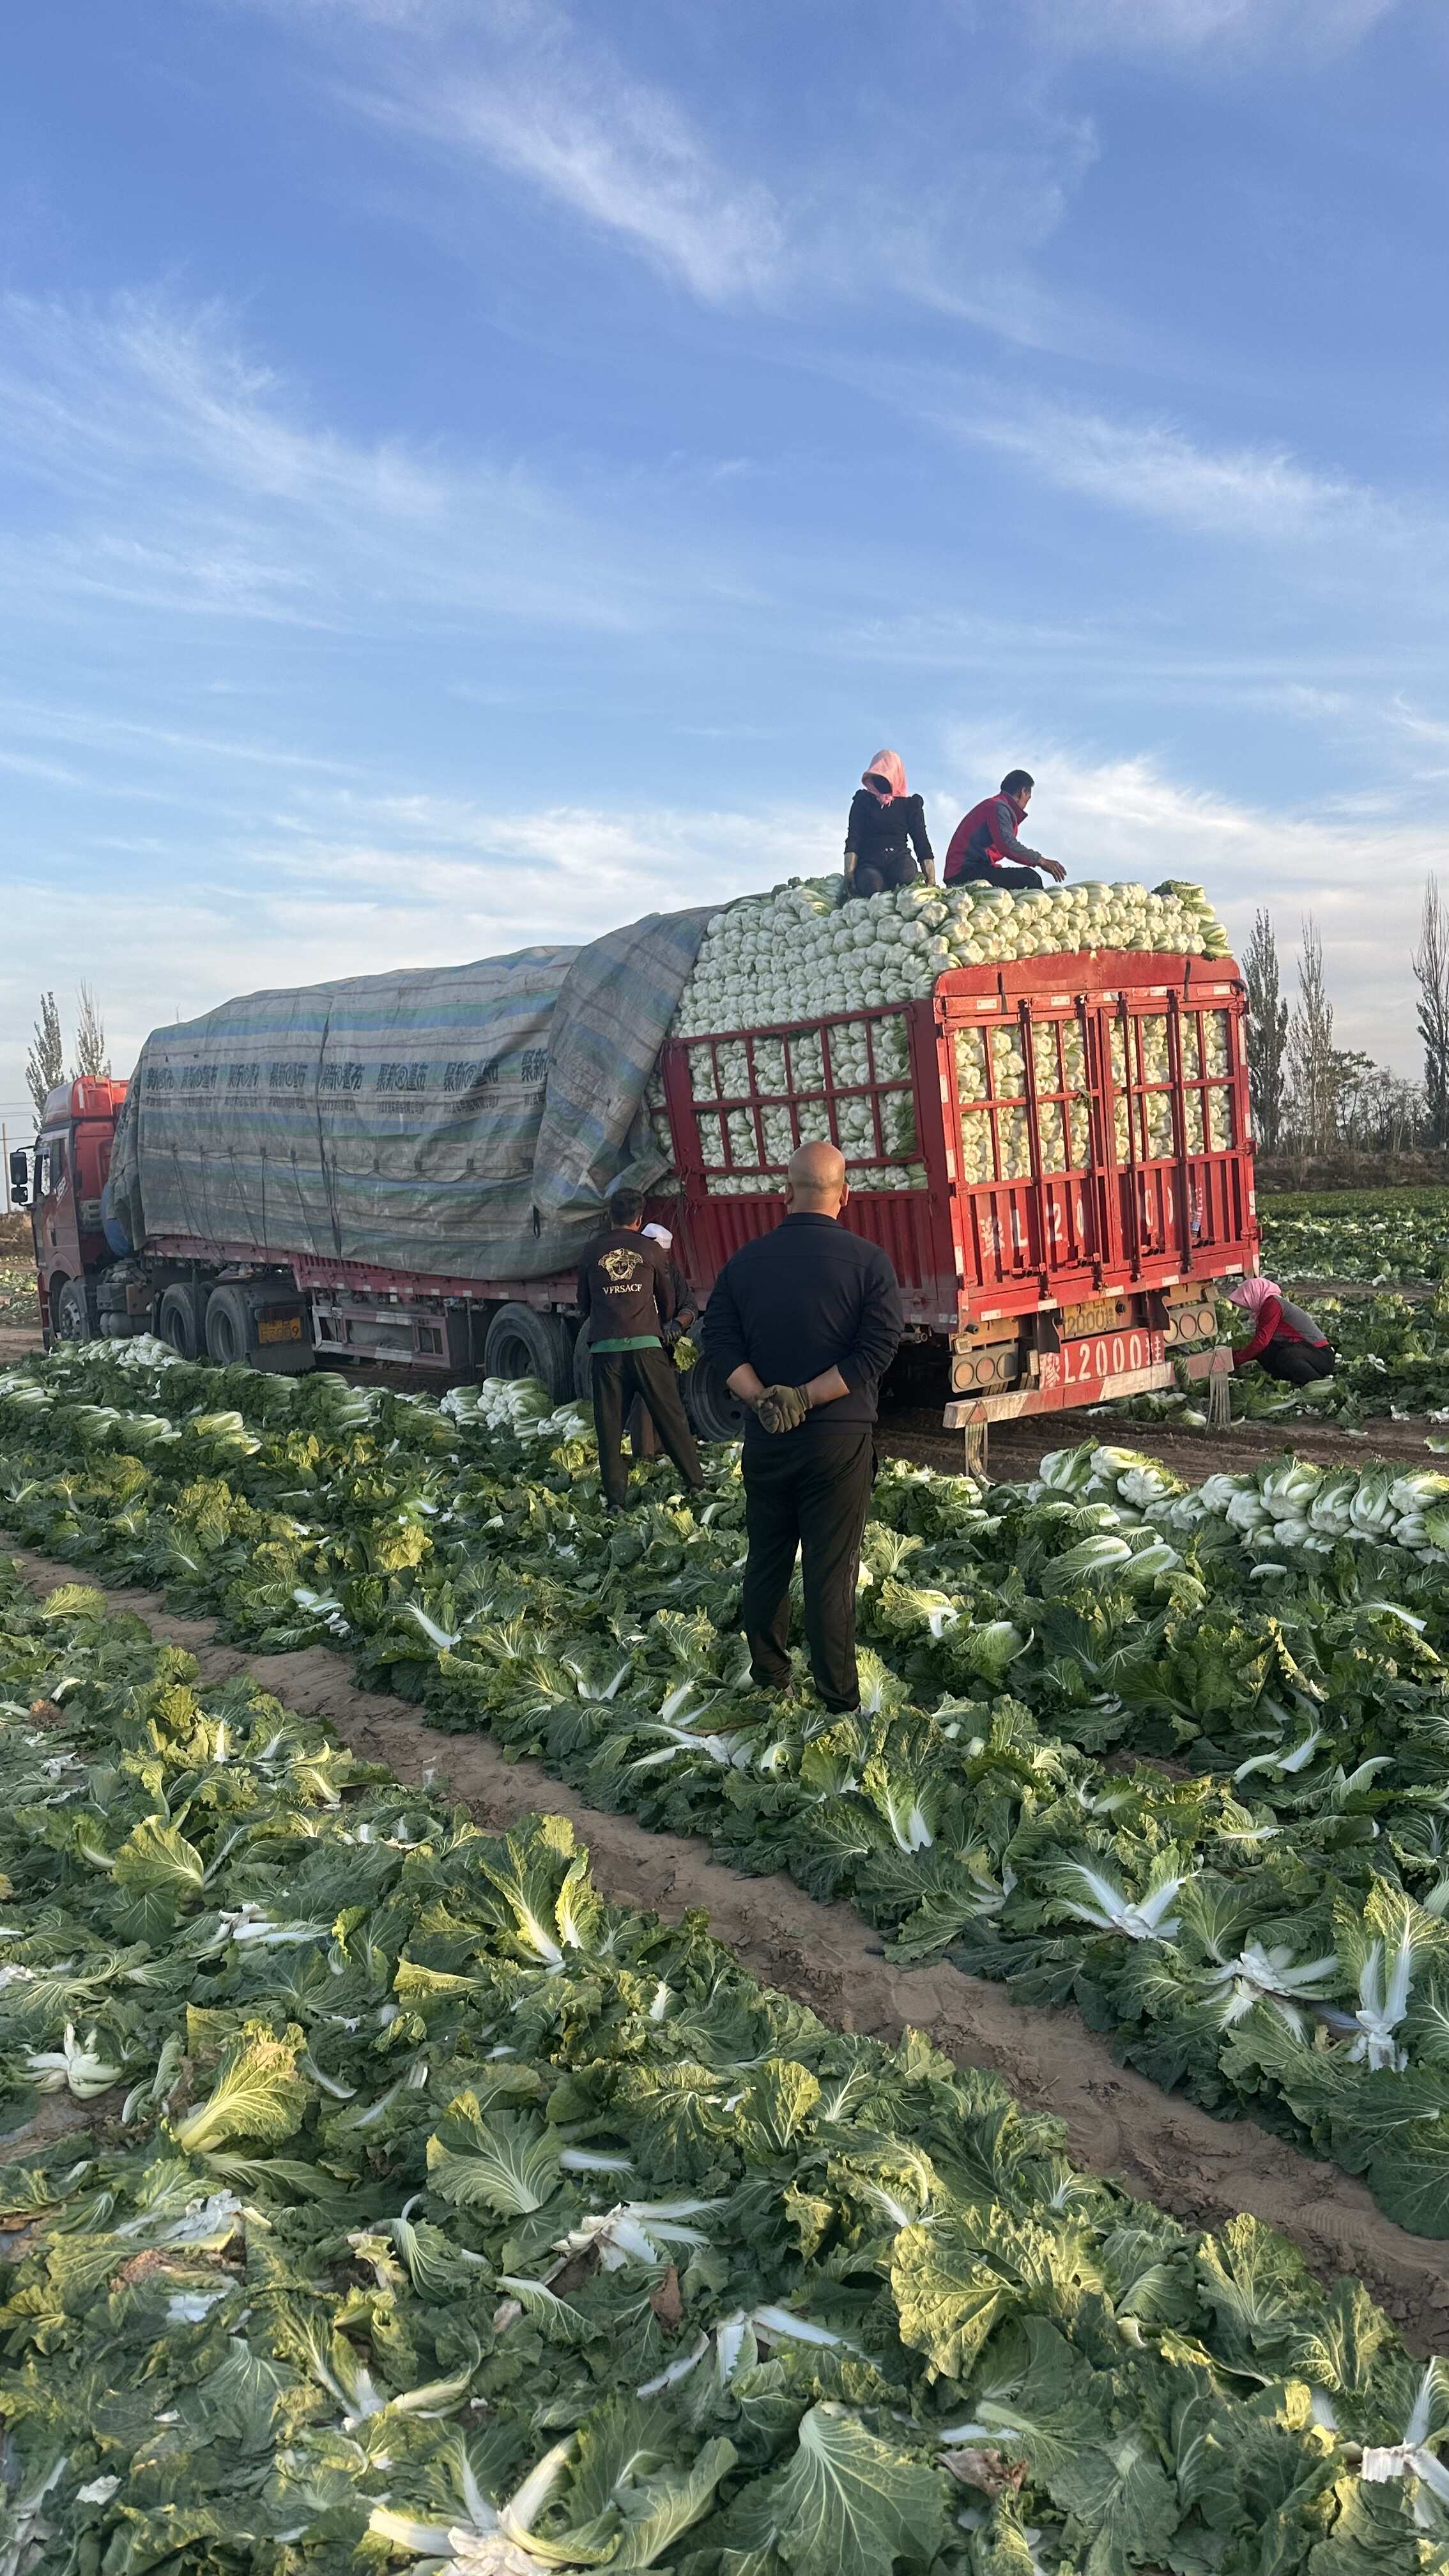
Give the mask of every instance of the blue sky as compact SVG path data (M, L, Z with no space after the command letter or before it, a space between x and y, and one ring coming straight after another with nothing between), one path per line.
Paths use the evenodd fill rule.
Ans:
M121 1071L149 1025L251 987L578 937L661 903L747 889L836 862L847 798L872 750L894 743L940 831L1016 762L1037 774L1032 837L1080 874L1202 878L1239 939L1264 899L1290 953L1305 905L1321 923L1343 1038L1413 1069L1409 958L1425 871L1449 866L1443 256L1448 25L1438 0L894 0L625 0L579 12L542 0L71 0L15 18L0 114L0 836L0 1103L13 1123L37 986L98 986Z

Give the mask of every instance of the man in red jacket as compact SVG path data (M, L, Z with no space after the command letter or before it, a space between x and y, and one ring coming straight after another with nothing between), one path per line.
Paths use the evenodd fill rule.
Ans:
M982 800L965 815L951 838L944 866L944 883L986 882L1010 891L1041 888L1040 868L1059 883L1066 875L1065 867L1023 844L1018 837L1035 781L1025 770L1012 770L1003 778L998 795Z

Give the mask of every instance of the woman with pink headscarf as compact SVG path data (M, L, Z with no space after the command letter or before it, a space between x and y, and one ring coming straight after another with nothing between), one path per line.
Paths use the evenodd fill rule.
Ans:
M922 796L909 794L903 763L895 751L883 750L874 755L852 800L847 828L844 864L844 899L863 897L912 883L922 876L927 884L936 883L934 854L926 831Z
M1254 1320L1252 1340L1234 1349L1233 1362L1235 1372L1254 1360L1275 1378L1299 1387L1333 1375L1337 1356L1308 1313L1284 1297L1277 1284L1262 1277L1248 1277L1229 1291L1229 1302L1247 1311Z

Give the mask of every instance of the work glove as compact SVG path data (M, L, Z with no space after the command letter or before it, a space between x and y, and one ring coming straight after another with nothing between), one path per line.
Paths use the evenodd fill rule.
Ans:
M787 1433L799 1427L810 1410L809 1399L804 1387L779 1384L765 1388L754 1402L755 1415L762 1429L772 1435Z

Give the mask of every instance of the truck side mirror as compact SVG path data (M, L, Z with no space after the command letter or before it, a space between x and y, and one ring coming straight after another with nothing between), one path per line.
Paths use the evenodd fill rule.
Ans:
M11 1151L9 1158L9 1184L12 1203L18 1207L28 1205L30 1197L30 1155L28 1149L21 1148Z

